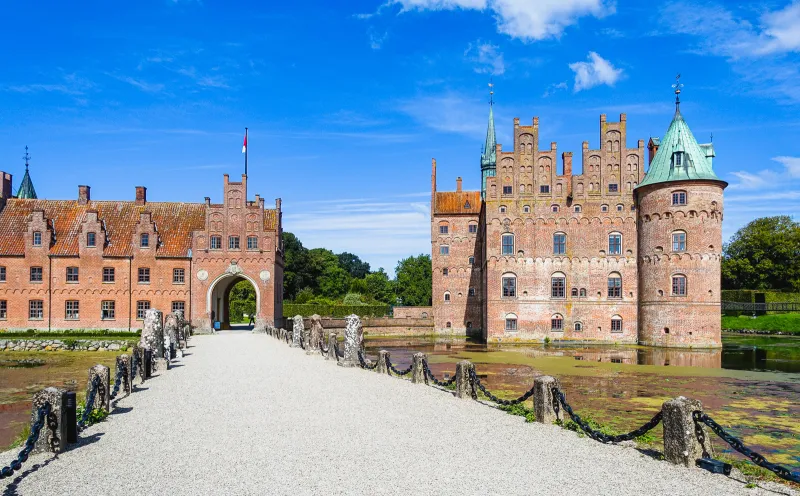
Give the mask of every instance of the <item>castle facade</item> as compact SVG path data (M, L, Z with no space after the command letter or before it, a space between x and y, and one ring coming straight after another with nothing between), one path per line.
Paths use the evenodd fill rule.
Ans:
M639 344L656 346L717 348L721 346L720 297L720 266L722 245L723 189L728 185L712 172L713 145L697 143L682 115L676 99L676 112L664 137L637 141L635 148L628 148L625 113L614 123L601 114L598 148L582 143L580 174L573 172L573 152L562 152L560 169L556 143L541 149L538 117L527 127L514 118L514 147L506 151L496 140L491 106L485 146L481 158L481 191L464 191L458 177L455 191L437 191L436 162L432 162L431 229L433 277L433 311L436 331L479 336L488 341L565 340Z
M263 197L248 200L246 174L236 183L224 175L222 204L212 204L208 196L203 203L147 202L146 187L136 187L134 201L92 201L90 186L78 186L78 198L71 200L43 200L37 198L27 171L18 193L12 196L12 175L1 171L0 204L0 329L16 330L31 329L50 330L85 329L134 330L141 328L146 311L155 308L165 313L179 310L199 329L210 330L216 320L224 330L229 324L229 292L238 281L248 280L255 289L257 314L264 321L275 324L282 320L283 257L280 198L273 209L266 209Z

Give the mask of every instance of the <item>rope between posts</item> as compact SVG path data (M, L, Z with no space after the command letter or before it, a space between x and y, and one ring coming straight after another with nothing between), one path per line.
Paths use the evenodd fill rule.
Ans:
M56 417L51 413L52 405L48 402L37 409L37 421L31 426L31 431L22 450L18 454L16 458L7 466L0 469L0 479L11 477L15 471L20 470L23 463L26 462L39 437L46 420L53 434L50 441L51 446L58 444L59 440L55 435L58 427Z
M387 353L385 360L386 360L386 364L389 370L393 372L399 376L404 376L411 373L413 367L413 363L406 369L402 370L398 370L392 363L388 354Z
M95 376L92 382L92 388L86 399L81 419L79 420L77 424L79 432L83 430L87 427L86 423L93 408L96 394L101 385L101 381L99 376Z
M423 364L424 372L431 381L436 385L442 387L448 387L452 385L456 380L456 376L454 374L448 381L440 381L435 377L430 368L426 359L422 361Z
M572 407L567 403L565 394L558 389L558 387L552 387L553 402L553 406L557 416L559 411L559 406L563 407L573 421L591 438L603 443L611 442L615 443L632 440L643 435L657 426L662 421L662 411L660 411L649 421L637 429L626 434L614 435L609 435L591 428L592 427L573 411Z
M787 468L768 461L763 455L745 446L740 439L733 436L706 414L698 410L691 413L695 424L695 430L697 438L703 448L703 458L710 458L705 447L705 435L700 423L707 425L710 429L734 449L751 460L753 463L774 473L783 479L797 483L800 483L800 473L796 472L792 472Z
M471 379L481 392L492 401L501 405L515 405L523 402L529 399L534 393L534 386L533 386L521 396L513 400L506 400L499 398L486 389L474 369L470 370Z
M358 357L361 367L367 370L374 370L377 366L379 361L375 361L372 365L367 364L367 363L363 354L361 351L358 351Z

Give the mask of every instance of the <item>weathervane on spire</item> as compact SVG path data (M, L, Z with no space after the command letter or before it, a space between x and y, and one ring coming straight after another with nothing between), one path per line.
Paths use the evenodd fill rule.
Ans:
M493 105L493 96L494 92L493 89L494 85L493 82L493 78L490 78L490 82L488 85L490 89L490 106Z
M681 75L679 72L676 77L676 81L672 86L676 95L676 107L679 107L680 102L679 97L681 90L684 86L680 81Z
M26 170L27 171L29 166L29 162L30 156L28 152L29 149L28 146L25 146L25 154L22 158L25 160L25 164Z

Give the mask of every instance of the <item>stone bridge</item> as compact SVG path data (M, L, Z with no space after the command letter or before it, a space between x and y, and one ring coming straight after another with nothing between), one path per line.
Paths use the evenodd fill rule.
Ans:
M660 461L632 447L603 444L550 424L530 423L475 401L457 400L452 392L355 368L339 367L318 354L310 355L266 334L225 332L192 338L184 356L140 386L134 394L120 397L107 420L88 427L68 450L54 457L50 452L33 455L15 475L0 482L7 485L3 494L45 495L56 494L189 494L326 494L562 494L669 495L776 494L758 488L746 490L742 481ZM0 465L10 463L12 451L0 455Z

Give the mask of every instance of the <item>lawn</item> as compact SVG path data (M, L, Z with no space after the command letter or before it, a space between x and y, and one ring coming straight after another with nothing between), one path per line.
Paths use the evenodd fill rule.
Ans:
M755 319L750 316L722 316L722 330L756 330L761 331L790 333L800 335L800 314L796 313L788 313L784 314L777 314L757 316Z

